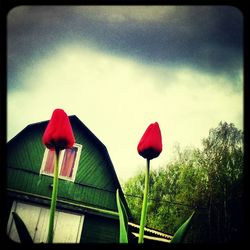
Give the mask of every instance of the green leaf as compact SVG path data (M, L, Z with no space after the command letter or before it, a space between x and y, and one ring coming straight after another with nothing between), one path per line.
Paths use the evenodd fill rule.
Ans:
M23 221L16 212L12 212L13 218L15 222L17 230L21 243L33 243L33 241L24 222Z
M116 195L116 199L118 211L119 217L120 231L119 242L122 243L128 243L128 217L124 206L120 198L119 194L119 190L117 188Z
M181 225L174 235L170 243L183 243L183 241L191 224L191 219L192 219L195 212L193 212L189 218Z

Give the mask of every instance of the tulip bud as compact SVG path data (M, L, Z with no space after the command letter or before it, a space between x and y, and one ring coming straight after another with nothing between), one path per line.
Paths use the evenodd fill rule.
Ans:
M149 160L158 157L162 150L162 141L161 132L159 126L160 125L157 122L150 124L144 133L137 147L138 154L145 158Z
M72 129L69 119L66 113L61 109L55 109L49 122L44 133L42 140L46 147L53 150L55 149L59 149L59 150L72 147L75 141L74 135Z

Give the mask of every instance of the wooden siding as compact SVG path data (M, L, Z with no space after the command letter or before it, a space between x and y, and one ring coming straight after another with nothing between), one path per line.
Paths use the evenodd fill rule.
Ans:
M84 220L83 231L81 237L80 243L119 243L119 221L98 216L92 215L86 215Z
M92 139L94 135L82 127L82 123L74 116L70 118L76 141L78 143L82 145L82 150L80 158L79 165L74 183L66 180L59 180L59 189L58 196L62 198L107 209L116 211L115 192L119 187L118 182L111 170L112 164L109 159L105 146L97 142L97 138ZM52 190L51 185L54 178L44 175L39 175L45 148L42 142L42 137L48 122L42 122L28 126L9 142L7 146L7 187L13 189L50 197Z
M90 204L94 206L107 209L116 211L115 192L111 192L90 187L86 186L82 186L69 181L63 180L59 180L58 194L58 198L85 204ZM44 196L51 197L52 189L53 178L43 175L39 175L35 173L28 172L24 172L23 170L9 168L8 170L7 179L8 187L15 190L19 190L25 192L31 192L40 195Z
M49 208L37 205L22 202L18 201L14 201L11 211L15 211L19 215L26 225L32 239L34 243L46 243L47 241L48 228L49 212ZM55 214L55 221L54 236L53 243L79 243L84 219L84 215L80 214L71 213L57 210ZM10 213L7 229L7 233L12 240L20 243L20 239L16 229L16 225L13 221L13 217Z
M42 125L38 126L28 126L23 130L21 131L19 135L13 138L7 145L7 161L8 167L17 167L20 169L32 171L37 172L41 165L43 157L44 147L42 143L42 135L44 131L46 126Z
M67 213L82 215L84 216L83 225L80 233L79 231L80 243L118 243L119 239L119 222L118 218L113 218L100 216L94 213L95 214L85 211L86 212L80 211L76 211L73 209L65 208L64 206L60 206L57 211L63 211ZM30 201L32 200L26 200L27 196L21 198L16 200L18 202L32 204L39 207L44 208L48 208L46 204L42 204L35 202ZM6 222L5 224L6 226L10 215L10 211L14 201L10 196L7 200L8 208L9 208L6 214ZM47 230L47 226L46 228L45 230Z

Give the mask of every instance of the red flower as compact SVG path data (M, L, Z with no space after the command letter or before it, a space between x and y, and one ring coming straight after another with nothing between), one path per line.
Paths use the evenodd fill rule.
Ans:
M50 149L60 149L71 148L73 145L75 141L74 135L72 129L69 119L66 113L61 109L55 109L49 122L44 133L42 140L46 147Z
M140 155L145 158L150 160L151 159L158 157L162 150L162 141L161 132L159 126L160 125L156 122L151 124L150 124L144 133L137 147L137 150Z

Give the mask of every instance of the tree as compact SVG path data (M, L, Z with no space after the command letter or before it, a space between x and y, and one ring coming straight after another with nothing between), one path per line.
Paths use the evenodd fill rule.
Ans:
M208 138L203 140L203 165L207 172L208 180L208 207L209 229L210 240L222 242L226 242L228 241L240 233L238 228L232 223L232 217L235 213L239 213L239 221L243 220L241 211L234 211L232 204L236 202L237 204L241 203L243 192L243 133L235 127L232 123L220 122L218 127L210 130Z
M195 208L196 212L193 223L187 238L187 242L230 242L242 240L242 227L244 219L243 206L243 132L237 129L232 123L220 122L217 128L210 129L208 137L202 140L202 149L188 148L176 150L176 159L162 168L156 170L152 170L150 174L150 184L147 226L173 234L182 223L190 214ZM134 217L137 222L139 221L141 199L143 191L144 175L141 173L124 184L124 188L128 203Z

